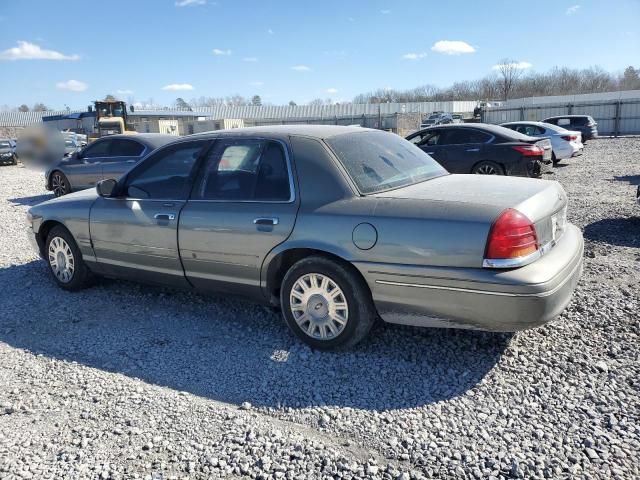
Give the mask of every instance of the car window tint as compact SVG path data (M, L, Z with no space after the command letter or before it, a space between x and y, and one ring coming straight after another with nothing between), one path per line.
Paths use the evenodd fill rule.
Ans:
M276 142L267 142L262 140L244 139L220 141L214 148L208 158L194 194L194 199L207 200L255 201L288 201L290 197L289 175L284 151L281 145Z
M422 134L418 134L416 135L410 139L409 140L410 142L415 144L418 145L420 144L423 138L423 136Z
M149 157L127 177L127 195L131 198L140 198L182 200L187 199L192 185L192 174L193 168L203 148L207 145L207 141L195 141L176 144L161 150Z
M453 145L475 143L485 143L491 138L488 134L476 130L466 129L456 129L447 131L442 144Z
M561 118L557 119L557 125L562 126L569 126L571 123L571 119L569 118Z
M145 147L141 144L136 141L130 140L121 139L113 140L110 156L128 156L128 157L141 155Z
M83 151L82 156L84 158L90 158L105 157L109 155L109 153L112 141L110 140L105 140L97 142L90 145Z
M422 142L418 145L423 146L433 146L438 145L440 144L440 140L442 137L442 133L437 131L429 134L425 134L422 139Z
M588 117L573 117L575 118L571 118L571 125L574 126L586 126L589 122L589 121Z

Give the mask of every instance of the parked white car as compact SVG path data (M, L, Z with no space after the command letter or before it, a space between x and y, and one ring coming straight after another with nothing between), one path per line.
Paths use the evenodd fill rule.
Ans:
M522 121L520 122L510 122L501 124L501 126L511 129L523 134L534 137L548 137L551 142L553 152L552 159L554 164L558 164L560 160L582 155L584 147L582 141L581 133L576 131L571 131L555 125L542 122L534 122Z

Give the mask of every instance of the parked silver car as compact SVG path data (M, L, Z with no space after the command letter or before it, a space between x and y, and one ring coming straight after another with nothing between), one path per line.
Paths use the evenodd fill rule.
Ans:
M577 131L570 131L552 124L548 124L543 122L523 121L511 122L501 124L501 126L511 129L523 134L534 137L546 137L550 140L553 152L552 159L554 164L558 164L560 160L582 155L584 147L581 138L581 132Z
M106 178L118 178L142 159L146 154L163 145L175 140L175 136L159 134L137 134L135 135L114 135L98 139L81 150L75 140L65 139L65 154L63 158L45 172L45 185L47 189L53 191L55 196L61 196L71 192L93 187L99 181Z
M362 128L331 126L272 126L213 132L186 137L158 149L119 180L105 179L92 189L48 201L29 209L30 236L59 286L69 291L83 288L94 274L240 295L281 308L287 325L314 349L353 345L366 336L378 316L388 322L424 326L513 331L541 325L557 316L567 305L581 273L583 242L580 230L566 221L567 198L561 186L554 181L478 175L450 175L425 152L395 134Z

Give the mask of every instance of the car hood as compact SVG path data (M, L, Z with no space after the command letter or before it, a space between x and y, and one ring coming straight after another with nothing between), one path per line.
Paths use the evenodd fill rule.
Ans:
M38 205L58 205L80 201L84 200L89 201L95 200L99 196L94 188L91 188L83 190L52 199L44 202Z
M515 208L525 214L534 222L562 208L567 202L566 194L558 182L545 180L501 176L452 174L439 177L413 185L376 194L380 198L389 198L465 204L475 207L482 207L487 211L491 211L495 215L508 208Z

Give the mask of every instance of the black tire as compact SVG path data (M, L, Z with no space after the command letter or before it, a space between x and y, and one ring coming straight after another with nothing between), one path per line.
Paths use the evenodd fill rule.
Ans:
M555 155L555 153L552 153L552 162L554 166L560 163L560 161Z
M82 257L81 253L71 233L63 225L59 225L52 228L47 237L45 247L45 259L54 280L62 289L70 291L76 291L84 288L90 284L91 274ZM66 265L72 265L72 273L68 276L60 273L60 269L57 269L53 264L54 260L57 266L62 262ZM59 243L60 239L64 241L68 249Z
M498 164L494 162L485 160L477 163L472 169L473 174L498 175L504 175L505 173L504 168ZM491 171L496 173L488 173Z
M59 197L67 194L71 192L71 187L69 182L67 178L62 171L57 170L51 173L50 180L50 187L53 192L55 197Z
M326 350L352 347L365 338L377 320L378 316L368 287L352 266L321 256L312 256L303 259L294 264L287 272L282 282L280 298L284 319L291 330L304 342L315 349ZM323 339L308 333L298 324L291 307L291 300L292 290L299 280L314 274L326 277L329 282L333 282L342 292L336 297L342 298L347 307L346 323L343 328L333 323L333 328L342 329L331 338ZM326 324L333 322L329 315L318 322L325 322L321 329L326 332L330 327ZM311 310L311 305L307 304L306 312L297 317L315 315ZM311 328L311 322L308 323L307 331ZM320 335L320 327L316 328ZM310 297L320 297L315 294ZM316 303L314 310L318 310Z

